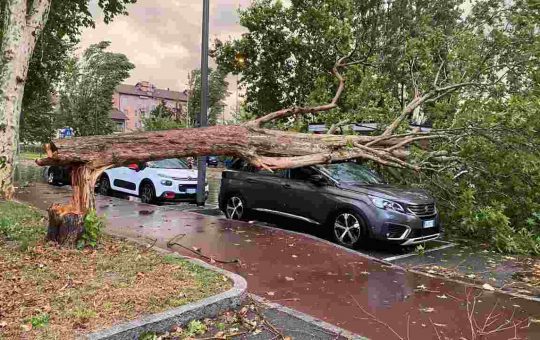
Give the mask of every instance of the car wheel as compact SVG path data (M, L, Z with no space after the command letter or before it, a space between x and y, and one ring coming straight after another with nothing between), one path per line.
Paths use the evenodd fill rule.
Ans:
M98 193L104 196L106 196L110 195L111 191L111 188L110 181L107 175L103 175L100 180L99 184Z
M50 167L47 173L47 183L54 186L58 186L59 184L58 179L57 181L58 176L56 174L55 170L51 168Z
M155 190L152 184L147 182L146 182L144 183L143 183L141 188L140 191L140 198L141 202L148 204L152 204L155 203L156 197Z
M245 202L241 196L237 195L232 195L228 197L226 202L225 211L226 216L228 219L239 220L244 220L247 216L247 210Z
M335 241L339 244L346 247L353 248L363 241L365 233L365 225L364 221L357 213L350 211L345 211L337 214L332 223L332 234Z

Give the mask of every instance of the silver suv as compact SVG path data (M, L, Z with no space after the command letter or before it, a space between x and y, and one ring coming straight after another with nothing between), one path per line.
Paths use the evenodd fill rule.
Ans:
M219 200L220 209L231 219L247 219L253 211L260 211L303 221L325 228L330 231L334 240L343 246L354 247L369 238L384 240L406 246L437 239L440 235L440 220L433 197L426 192L419 189L401 188L384 183L378 175L363 165L352 162L348 162L314 166L272 172L256 168L238 159L232 165L230 169L223 172Z

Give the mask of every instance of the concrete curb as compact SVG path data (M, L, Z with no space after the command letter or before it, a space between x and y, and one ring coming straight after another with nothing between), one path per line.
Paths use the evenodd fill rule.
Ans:
M173 325L183 325L192 320L216 317L219 313L236 308L242 304L246 296L247 286L246 280L242 277L236 274L211 265L201 260L183 256L160 248L155 247L152 249L162 254L173 255L201 266L205 268L219 273L229 278L233 283L233 287L227 291L183 306L160 313L144 316L132 321L119 324L107 329L89 334L82 337L83 339L96 340L100 340L105 339L109 340L116 339L122 340L127 339L137 339L140 334L144 332L152 332L161 333L169 331ZM112 236L119 237L140 244L144 243L139 240L112 234Z
M253 294L249 294L249 297L258 303L263 304L266 308L270 309L274 309L284 313L292 317L299 319L325 331L334 335L344 337L348 339L355 340L367 340L368 338L358 335L334 325L313 317L307 314L301 312L281 305L276 303L270 302L264 298Z

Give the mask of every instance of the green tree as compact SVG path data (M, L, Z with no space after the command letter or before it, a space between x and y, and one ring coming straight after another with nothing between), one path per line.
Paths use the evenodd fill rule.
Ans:
M55 1L47 0L0 0L1 11L0 16L1 61L0 68L0 196L10 198L13 193L13 161L19 138L19 126L22 108L25 112L24 124L28 124L29 129L24 130L30 133L23 133L24 140L31 141L42 140L50 131L50 121L44 118L50 111L51 107L50 103L51 85L57 78L68 51L76 41L83 27L93 26L94 22L89 9L90 0ZM98 5L104 10L104 19L108 24L117 14L126 14L126 5L137 0L99 0ZM40 132L29 132L32 128L40 126ZM23 99L25 92L30 98Z
M110 113L112 109L112 96L115 88L129 76L129 71L134 68L125 55L106 51L110 44L109 42L101 42L89 47L84 53L80 60L73 58L67 67L59 89L60 97L58 117L56 123L57 127L70 127L74 129L76 135L81 136L106 134L114 131L110 117Z
M378 122L381 130L399 133L408 131L408 122L429 122L444 137L430 142L428 148L413 145L409 148L410 160L425 171L419 176L408 171L381 169L408 185L418 185L433 191L440 200L441 212L450 233L475 238L506 252L540 252L538 189L533 183L538 181L540 155L537 117L540 50L538 8L534 1L479 0L468 3L458 0L431 1L423 0L364 1L356 0L292 0L289 6L279 1L259 0L240 13L240 23L249 31L238 39L226 42L216 41L214 53L220 69L240 74L246 93L247 114L258 116L286 107L327 103L334 96L335 78L321 71L330 69L339 57L350 56L347 69L343 71L346 88L335 109L316 117L312 115L298 116L280 124L284 128L305 131L308 122L324 121L329 125L345 120L352 122ZM244 55L246 62L239 65L237 55ZM409 107L416 99L422 102Z
M218 70L209 69L209 104L208 125L216 125L223 113L224 109L224 101L229 94L227 90L228 86L228 82L225 80L227 73L217 69ZM190 126L195 126L200 112L201 88L201 74L199 68L190 72L189 83L189 89L190 87L188 113L190 122Z
M178 117L173 111L166 106L164 102L162 102L150 112L149 117L143 120L143 127L145 131L154 131L167 130L181 128L185 128L185 122Z

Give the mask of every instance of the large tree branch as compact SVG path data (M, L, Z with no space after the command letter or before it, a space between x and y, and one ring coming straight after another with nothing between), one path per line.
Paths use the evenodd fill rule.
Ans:
M313 113L327 111L337 107L337 103L345 87L345 81L338 69L343 67L343 62L348 57L343 57L337 61L332 69L332 74L339 80L339 84L334 97L330 103L322 105L310 107L296 107L288 108L273 112L254 120L245 123L244 125L248 127L260 127L261 125L274 120L288 117L301 114Z

